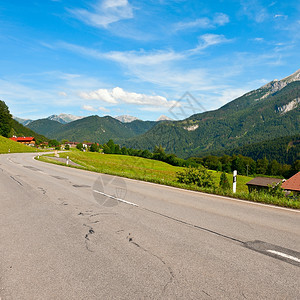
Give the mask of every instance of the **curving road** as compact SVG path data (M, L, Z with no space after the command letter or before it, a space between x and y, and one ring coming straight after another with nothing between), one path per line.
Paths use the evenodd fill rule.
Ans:
M0 156L0 299L193 299L299 299L300 291L300 212L183 190L43 163L33 159L34 154L11 154Z

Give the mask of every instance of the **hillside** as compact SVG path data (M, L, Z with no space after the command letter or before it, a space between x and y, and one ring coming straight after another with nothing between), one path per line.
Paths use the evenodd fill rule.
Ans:
M16 142L4 137L0 136L0 153L16 153L31 152L42 151L32 147L30 147Z
M270 161L275 160L283 164L292 164L296 160L300 160L300 135L299 135L278 138L261 142L255 143L232 149L228 149L220 151L211 151L207 153L202 153L201 157L202 156L209 155L221 156L225 154L231 156L240 154L244 156L250 157L255 160L260 159L266 158Z
M24 126L15 120L13 118L12 123L13 135L20 136L28 136L35 137L36 140L45 141L49 140L44 136L44 135L36 133L36 132L32 130L27 127Z
M140 136L128 140L123 144L128 147L151 150L157 145L161 145L165 148L167 152L172 152L183 158L205 154L211 152L224 150L228 148L236 148L249 144L281 137L291 136L300 133L300 84L299 77L300 71L281 81L274 81L264 86L259 89L246 94L234 100L217 110L194 115L187 119L182 121L159 123L146 133Z
M34 121L27 125L27 128L33 130L33 131L46 136L49 138L50 138L62 129L63 125L57 121L51 120L47 118L45 119L41 119Z
M104 143L111 139L119 141L133 137L146 132L156 124L156 122L135 120L135 121L128 123L123 123L109 116L104 117L94 116L83 118L66 124L62 124L58 122L47 119L40 119L28 124L28 127L35 131L48 137L48 138L60 140L65 139L72 141L76 141L80 142L87 141Z

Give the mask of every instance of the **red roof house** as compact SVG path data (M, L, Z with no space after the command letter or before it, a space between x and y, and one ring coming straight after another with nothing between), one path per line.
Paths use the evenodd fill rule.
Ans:
M12 140L23 144L30 145L35 145L35 138L33 137L11 137L13 138L9 138Z
M298 194L299 192L300 194L300 171L293 176L287 180L282 184L282 188L287 191L291 191Z

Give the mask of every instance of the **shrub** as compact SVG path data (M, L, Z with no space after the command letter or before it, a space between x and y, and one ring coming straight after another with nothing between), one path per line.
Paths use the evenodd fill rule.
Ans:
M78 150L82 150L83 149L83 145L84 144L80 143L76 145L76 147Z
M197 167L199 168L187 168L182 171L176 173L176 177L178 182L183 183L188 185L192 184L196 185L200 187L204 187L215 188L215 185L211 175L205 167L201 166Z
M220 178L219 186L224 190L228 190L230 189L230 185L226 174L225 172L222 172Z
M99 152L99 145L96 143L92 144L90 147L90 151L93 152Z
M279 197L284 197L285 195L284 191L281 186L281 182L280 184L270 185L268 187L268 193L272 195L273 196L277 197L281 198Z

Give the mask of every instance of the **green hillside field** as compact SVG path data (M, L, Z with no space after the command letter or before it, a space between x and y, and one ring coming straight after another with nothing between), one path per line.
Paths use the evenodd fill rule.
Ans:
M42 151L33 147L27 146L11 140L7 138L0 136L0 154L7 153L9 153L9 149L10 151L10 153L17 153L29 152L33 152Z
M172 166L166 163L154 160L137 157L111 154L103 154L88 152L83 152L74 150L66 153L60 153L60 157L66 158L68 156L74 162L82 166L83 169L96 172L124 177L145 181L157 183L181 188L217 194L229 196L253 201L266 203L295 208L300 208L300 202L298 201L275 198L269 195L259 196L254 193L252 195L248 193L248 189L246 183L252 179L252 177L242 176L243 175L238 176L237 185L237 193L233 195L231 191L223 191L219 189L213 190L178 183L176 179L176 172L184 170L182 169L184 168ZM218 187L220 178L221 172L214 171L210 171L215 182ZM46 156L40 156L40 160L53 163L66 165L65 164L55 161ZM232 186L232 174L227 174L230 183Z

